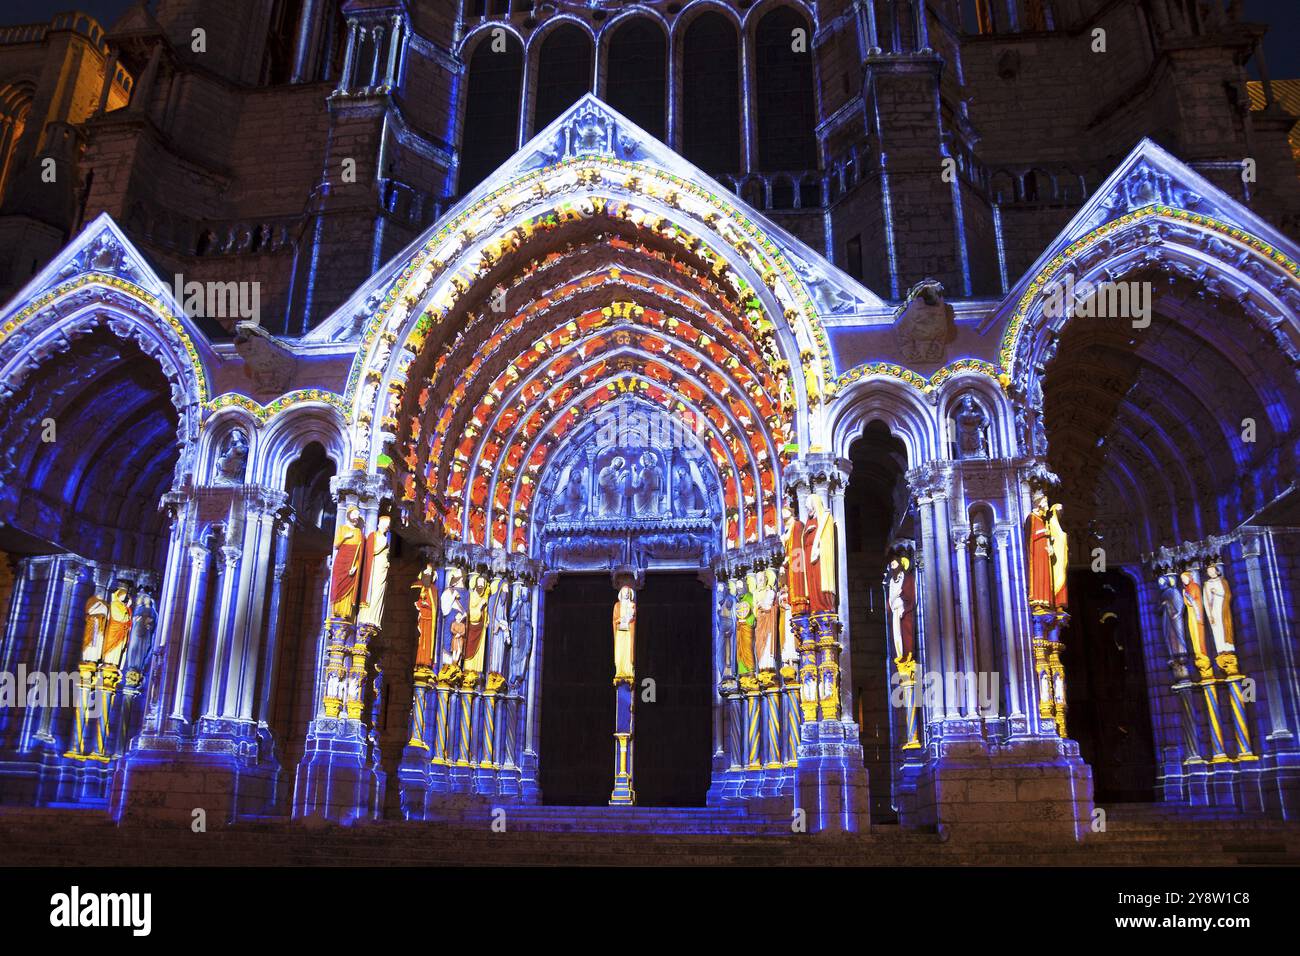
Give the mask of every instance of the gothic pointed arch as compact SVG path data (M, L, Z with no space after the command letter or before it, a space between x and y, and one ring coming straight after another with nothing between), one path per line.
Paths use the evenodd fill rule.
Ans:
M500 527L501 516L528 502L535 472L492 474L491 495L465 463L540 454L579 417L606 403L611 382L637 391L660 407L698 420L735 504L728 535L736 543L776 532L780 487L775 472L795 449L817 449L830 439L823 418L834 370L817 303L828 302L827 277L811 272L808 261L780 253L757 214L744 214L697 171L689 179L673 171L690 168L590 95L464 202L443 225L377 279L364 298L375 303L345 393L352 415L354 467L388 469L407 501L432 521L425 502L434 501L444 530L485 544L518 547L517 535ZM647 150L663 151L664 163L646 164ZM487 445L460 448L471 439Z

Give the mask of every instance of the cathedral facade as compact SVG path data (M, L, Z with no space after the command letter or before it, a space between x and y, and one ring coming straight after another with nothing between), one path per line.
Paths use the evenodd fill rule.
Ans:
M476 825L502 809L530 825L859 832L874 824L1083 841L1110 809L1144 803L1221 815L1300 813L1300 650L1294 626L1300 550L1296 415L1300 410L1300 179L1286 139L1295 120L1243 71L1265 29L1218 0L646 0L243 0L136 3L108 29L82 14L0 31L0 281L11 296L0 314L0 802L149 820L302 818Z

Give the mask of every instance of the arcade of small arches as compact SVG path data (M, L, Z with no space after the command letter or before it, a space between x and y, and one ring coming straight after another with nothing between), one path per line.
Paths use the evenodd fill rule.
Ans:
M969 831L1013 821L1035 832L1078 837L1096 803L1142 800L1284 814L1294 811L1300 687L1293 661L1297 372L1295 251L1168 217L1135 217L1060 258L1074 279L1121 275L1154 288L1150 323L1049 315L1041 280L986 321L990 353L915 372L889 362L842 370L806 282L753 219L647 163L570 155L487 191L370 288L371 315L343 344L356 357L341 388L311 371L313 351L300 340L304 376L285 397L239 394L232 355L207 342L107 220L97 222L9 308L0 327L0 520L5 563L2 673L70 674L69 699L32 698L0 708L0 800L109 809L114 815L188 815L197 785L228 820L277 812L340 819L472 820L503 802L693 805L780 821L802 808L814 830L860 830L870 821ZM975 776L992 781L984 801L949 783ZM662 698L646 702L644 679L660 684Z
M812 206L810 190L818 190L815 85L811 57L791 55L793 47L810 50L816 27L811 5L794 0L768 0L740 12L723 3L695 3L669 19L649 7L613 13L596 27L581 17L560 13L548 19L544 27L525 33L505 9L474 16L456 51L468 65L462 125L479 130L462 163L460 190L466 193L588 91L596 95L701 168L722 177L758 209L777 201L794 209L802 187ZM682 90L708 88L715 94L706 98L684 96ZM520 97L521 89L537 90L535 97Z

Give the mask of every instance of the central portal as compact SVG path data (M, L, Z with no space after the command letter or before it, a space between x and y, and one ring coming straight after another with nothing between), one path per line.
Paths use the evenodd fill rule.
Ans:
M710 781L712 740L711 689L712 632L710 590L692 573L649 572L637 596L635 671L634 787L638 806L677 807L703 806ZM546 595L541 696L539 774L544 804L606 806L613 786L613 739L615 710L612 617L616 594L609 575L563 575ZM652 696L646 681L653 680Z

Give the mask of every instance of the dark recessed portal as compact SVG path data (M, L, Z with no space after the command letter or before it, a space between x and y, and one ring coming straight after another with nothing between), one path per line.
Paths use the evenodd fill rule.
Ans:
M638 596L636 654L637 684L634 781L639 806L703 806L710 781L712 738L710 672L711 642L710 593L693 574L649 574ZM614 714L612 611L616 595L608 574L602 575L565 575L546 593L541 696L539 774L545 805L592 806L607 805L613 784ZM642 700L644 678L654 679L654 703Z
M1156 769L1137 600L1134 585L1123 572L1071 571L1067 580L1071 602L1071 624L1062 632L1066 650L1067 732L1079 743L1081 754L1092 769L1096 802L1154 801L1156 794Z
M636 667L638 678L635 718L635 751L634 784L639 806L703 806L710 782L712 739L710 668L712 636L709 591L694 574L651 573L638 596ZM654 679L655 702L644 700L644 678Z

